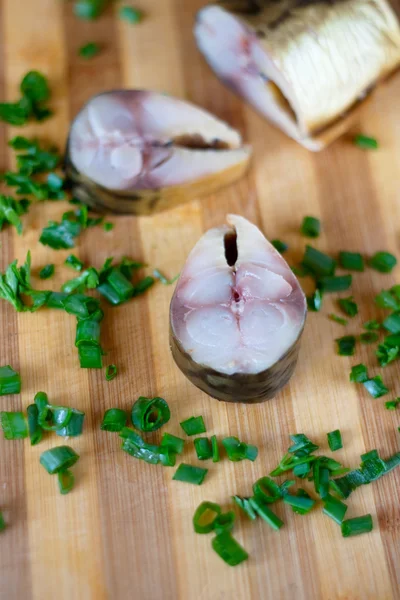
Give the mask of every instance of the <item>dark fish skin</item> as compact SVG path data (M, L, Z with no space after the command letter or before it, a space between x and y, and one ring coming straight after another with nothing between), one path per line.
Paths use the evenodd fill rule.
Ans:
M188 379L197 387L212 397L220 401L253 404L260 403L272 399L289 381L292 376L296 366L300 347L300 341L303 329L300 331L297 340L292 346L276 363L266 370L256 374L238 374L228 375L220 373L206 366L197 364L183 348L170 326L170 348L176 364Z

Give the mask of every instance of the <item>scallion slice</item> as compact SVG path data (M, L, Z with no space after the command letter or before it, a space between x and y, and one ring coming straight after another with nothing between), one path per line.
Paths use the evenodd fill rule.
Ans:
M379 338L379 336L376 332L372 331L368 331L361 334L360 334L359 338L362 344L371 344L377 342Z
M305 216L302 223L300 233L305 236L312 238L318 238L320 234L321 230L321 225L320 220L314 217L309 216Z
M55 265L53 264L49 264L45 266L40 270L39 275L40 279L45 280L50 278L54 275L55 269Z
M160 281L163 285L171 285L176 282L179 277L179 274L170 279L169 279L162 274L158 269L154 269L153 273L154 277Z
M133 405L131 417L134 427L144 432L151 432L157 430L169 421L170 417L170 410L168 404L163 398L157 397L154 398L140 397Z
M331 320L339 324L346 326L348 323L349 322L345 319L332 313L327 316L331 319Z
M46 431L54 431L64 428L69 422L72 415L72 409L68 407L61 407L48 404L44 405L44 395L43 398L43 406L42 403L42 392L39 392L35 397L35 405L39 408L38 421L39 425Z
M400 398L396 398L395 400L389 401L385 403L385 406L387 410L396 410L398 405L400 404Z
M331 451L336 451L342 448L343 448L341 433L339 429L337 429L327 434L328 442L329 447Z
M229 532L233 530L235 522L236 516L233 510L228 512L220 514L215 521L214 526L214 532L218 535L224 532Z
M355 352L356 340L355 336L349 335L335 340L338 346L338 354L341 356L353 356Z
M375 302L380 308L389 309L395 311L399 311L400 307L399 299L393 294L392 290L382 290L375 298Z
M195 532L201 534L205 534L209 533L213 531L217 519L221 513L221 509L220 505L208 501L204 501L199 505L194 514L193 519L193 525Z
M27 421L24 414L21 412L10 412L2 411L0 414L0 424L4 434L5 439L10 440L24 439L24 438L28 437L29 433Z
M384 273L390 273L396 265L397 261L396 257L391 254L387 252L378 252L370 258L368 262L368 265L378 271Z
M284 242L278 239L275 239L271 241L271 243L277 251L281 254L282 254L287 251L289 246Z
M192 466L184 463L181 463L178 468L173 477L173 480L180 481L197 485L201 485L206 477L208 470L203 468L197 467Z
M192 417L180 423L180 425L186 434L186 435L190 436L205 433L206 429L204 421L202 416L197 417Z
M253 493L256 498L265 503L271 503L275 502L280 499L282 495L280 486L275 483L270 477L262 477L256 481L253 485Z
M296 496L287 493L283 497L283 502L291 506L296 513L304 515L311 511L315 504L315 500L314 500L303 490L298 490Z
M232 436L223 439L222 442L227 454L230 461L237 462L246 459L253 461L255 461L258 455L258 450L255 446L240 442L238 438Z
M323 276L319 278L317 282L320 290L325 293L337 292L344 291L348 290L351 286L352 282L352 275L343 275L339 276Z
M80 368L93 368L102 369L102 351L101 347L90 342L81 342L78 348L78 352L80 364Z
M207 460L212 458L212 450L211 441L207 438L194 438L194 444L196 453L199 460Z
M343 520L348 508L349 507L338 499L329 494L324 500L324 504L323 513L328 516L340 525Z
M380 366L385 367L392 362L398 358L400 354L400 346L390 346L386 343L379 345L376 351L376 355Z
M234 539L229 531L223 531L212 540L212 546L215 552L230 566L235 566L248 559L248 554L242 546Z
M96 319L89 318L87 319L78 319L76 329L75 346L85 345L100 346L100 322Z
M160 448L168 448L172 452L176 454L180 454L183 452L184 446L185 441L183 439L168 433L164 433L161 441Z
M350 381L352 382L359 383L363 383L368 380L368 376L367 367L363 364L359 364L353 367L352 367L350 375Z
M27 415L29 435L32 446L38 444L42 440L43 434L43 430L38 421L39 412L38 408L36 404L32 404L27 407Z
M116 365L114 364L112 364L107 366L105 376L106 380L109 381L113 380L117 375L118 373L118 369Z
M69 266L73 269L79 272L83 270L84 265L82 261L74 255L70 254L65 261L65 265Z
M71 417L69 421L65 426L61 428L56 430L56 434L62 437L76 437L82 434L85 415L85 413L76 409L71 409Z
M255 511L250 502L250 498L245 498L238 496L232 496L232 499L251 520L255 520L257 517L257 515Z
M5 395L18 394L21 390L21 376L9 365L5 365L7 366L0 367L0 396Z
M316 289L312 295L307 297L307 305L309 310L314 312L318 312L320 311L322 307L323 295L320 289Z
M255 512L276 531L280 529L284 524L279 517L257 498L254 497L249 499L251 505Z
M389 389L384 385L381 375L378 375L362 383L372 397L376 399L388 393Z
M212 461L215 463L220 461L220 456L217 438L214 434L212 437L211 435L212 455Z
M393 334L399 334L400 332L400 312L395 312L390 315L383 321L382 326Z
M338 303L343 312L347 315L351 317L357 316L358 312L358 306L354 301L353 297L351 296L347 298L342 298L338 300Z
M366 322L363 325L364 328L369 331L379 330L381 326L381 324L376 320L370 320Z
M58 479L59 490L62 495L68 494L73 488L75 480L74 476L71 471L67 469L57 473Z
M40 457L40 463L46 470L50 474L55 474L68 469L74 465L80 457L70 446L60 446L48 450L42 453Z
M2 511L0 511L0 532L2 532L6 529L6 525Z
M308 269L313 273L318 276L329 276L334 274L336 267L336 261L329 256L312 247L307 244L304 256L302 261L302 265Z
M371 532L373 528L372 516L369 514L363 516L345 520L341 523L342 537L349 537L359 535L365 533Z
M379 148L379 146L378 142L375 138L367 136L360 134L359 134L354 137L354 144L360 148L366 150L375 150Z
M120 432L126 426L127 420L127 415L125 411L121 409L117 408L113 408L107 410L104 415L100 428L101 430L113 432Z
M346 270L351 270L360 272L364 271L364 260L361 254L357 253L343 251L339 253L339 263L342 268Z

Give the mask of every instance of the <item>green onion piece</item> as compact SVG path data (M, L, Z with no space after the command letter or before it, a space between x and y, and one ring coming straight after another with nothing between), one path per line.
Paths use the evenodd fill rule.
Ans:
M118 369L115 364L114 364L107 366L105 376L106 380L109 381L113 380L117 375L118 373Z
M325 514L335 521L337 524L341 524L347 511L348 506L342 502L338 499L329 494L324 500L324 504L323 513Z
M321 229L321 225L320 220L314 217L305 216L302 223L300 231L302 235L312 238L318 238L320 234Z
M95 319L87 318L89 319L78 319L76 330L75 346L79 347L81 345L91 345L99 347L100 341L100 323Z
M166 401L162 398L158 397L152 398L140 397L133 405L131 417L134 427L144 432L151 432L157 430L169 421L170 417L170 410Z
M397 259L391 254L387 252L378 252L370 258L368 262L369 266L382 273L390 273L397 264Z
M74 485L75 478L71 471L67 469L57 473L58 479L59 490L62 495L68 494L72 489Z
M335 340L338 346L338 354L341 356L353 356L355 351L356 339L354 335L349 335Z
M39 410L36 404L32 404L27 407L27 414L29 435L32 446L36 445L42 440L43 434L43 430L38 421Z
M76 437L82 434L85 415L85 413L76 409L71 409L72 411L71 417L67 425L61 428L56 430L56 435L63 437Z
M331 451L336 451L342 448L343 448L341 433L339 429L337 429L327 434L328 442L329 447Z
M207 438L194 438L194 444L196 453L199 460L207 460L212 458L212 450L211 441Z
M176 461L176 455L166 444L164 447L148 444L135 432L126 427L121 430L120 437L124 438L124 441L121 448L131 456L144 461L150 464L161 464L165 466L174 466Z
M348 324L348 321L345 319L332 313L327 316L331 319L331 320L345 326Z
M81 368L95 368L102 369L102 351L100 346L96 346L91 343L82 342L78 347L78 354Z
M312 296L308 296L307 299L307 305L309 310L314 312L318 312L321 310L323 297L321 290L317 289L316 289Z
M222 443L227 453L229 461L237 462L246 459L250 460L254 462L258 455L258 450L255 446L240 442L238 438L232 436L232 437L223 438Z
M3 514L0 510L0 532L2 532L6 529L6 525Z
M376 351L376 355L380 366L385 367L392 362L398 358L400 353L400 346L391 347L386 343L379 345Z
M244 498L237 496L232 496L232 500L237 504L251 520L255 520L257 517L257 515L252 506L249 498Z
M330 471L324 464L322 457L317 459L313 465L313 476L315 491L319 494L321 498L325 498L328 494L329 486Z
M359 364L353 367L352 367L350 375L350 381L352 382L359 383L363 383L368 380L368 376L367 367L363 364Z
M38 392L35 396L34 401L36 406L37 406L39 414L43 411L46 410L49 405L48 398L47 394L43 392Z
M277 251L281 254L282 254L288 250L289 246L284 242L278 239L275 239L271 241L271 243Z
M25 439L29 434L28 427L26 419L22 412L8 412L2 411L0 414L0 424L4 434L5 439L10 440Z
M366 483L365 476L359 469L355 469L345 475L334 480L330 480L329 485L331 488L343 498L348 498L352 492L357 488Z
M318 279L318 285L319 289L323 292L337 292L344 291L348 290L351 286L352 282L352 275L344 275L340 276L323 276Z
M376 399L388 393L389 389L384 385L381 375L378 375L362 383L372 397Z
M125 411L121 409L116 408L112 408L107 410L104 415L100 428L101 430L113 432L120 432L126 426L127 420L127 415Z
M308 269L313 273L318 276L329 276L334 274L336 267L336 261L327 255L312 247L307 244L304 256L302 261L302 265Z
M79 458L79 456L70 446L60 446L48 450L42 453L40 457L40 463L46 470L50 474L56 474L73 466Z
M377 342L379 338L379 336L376 332L370 331L369 332L365 332L361 334L360 334L359 338L362 344L371 344Z
M212 540L212 546L215 552L230 566L235 566L248 559L248 554L240 544L234 539L229 531L223 531Z
M295 476L303 479L307 477L311 471L311 467L309 463L305 463L294 466L293 471L293 475L296 475Z
M66 426L70 421L72 414L72 409L67 407L54 406L47 403L47 397L44 393L40 392L36 395L34 400L39 412L38 417L38 423L45 431L56 431ZM47 404L43 404L46 400Z
M208 470L203 468L197 467L192 466L184 463L181 463L178 468L173 477L173 480L180 481L197 485L201 485L203 482Z
M115 225L111 222L105 222L103 225L103 227L104 231L108 232L112 230L113 230L114 226Z
M212 461L215 463L220 461L220 455L219 451L217 438L214 434L211 438L212 452Z
M397 312L400 308L400 304L398 299L391 290L382 290L375 298L375 302L380 308L389 309Z
M215 523L218 517L221 513L221 508L218 504L207 501L204 501L199 505L194 514L193 519L193 526L196 533L203 534L211 533L214 529Z
M235 522L236 515L235 515L234 511L229 511L221 514L216 518L214 525L214 530L217 536L218 535L224 532L229 532L233 530Z
M376 480L386 473L386 466L385 462L379 457L377 451L373 451L366 454L361 457L362 462L360 470L365 480L365 484L369 483ZM372 454L376 452L376 456Z
M143 294L148 289L155 283L155 279L151 276L147 276L134 285L134 291L133 295L136 296Z
M183 452L184 446L185 441L183 439L168 433L164 433L161 441L160 448L168 448L172 452L176 454L180 454Z
M119 15L120 19L124 20L131 24L136 24L141 21L143 17L143 12L131 6L124 6L119 9Z
M351 270L360 272L364 271L364 260L361 254L357 253L343 251L339 253L339 263L342 268L346 270Z
M396 410L400 402L400 398L396 398L395 400L389 401L385 403L385 406L387 410Z
M80 56L85 59L90 59L96 56L100 51L100 47L97 43L93 42L90 42L80 47L78 51L79 56Z
M353 317L357 315L358 313L358 306L354 301L353 297L351 296L347 298L338 299L338 303L340 307L347 316Z
M180 425L186 434L186 435L190 436L205 433L206 429L204 421L202 416L197 417L192 417L180 423Z
M400 452L398 452L391 457L385 461L386 469L386 473L390 472L390 471L399 466L400 466Z
M250 504L256 513L276 531L280 529L284 524L279 517L258 499L253 497L249 499Z
M17 372L9 365L5 365L7 366L0 367L0 396L5 395L18 394L21 390L21 378L18 372ZM1 278L0 280L0 287L1 285Z
M376 320L370 320L366 322L363 325L364 328L369 331L379 330L381 326L381 324Z
M47 279L51 278L54 274L55 270L55 265L53 264L48 264L40 270L39 275L40 279L44 280Z
M319 447L312 442L305 434L302 433L298 434L294 434L290 435L290 438L293 443L293 445L289 447L288 452L296 455L296 457L301 457L306 456L319 449Z
M390 315L383 321L382 326L393 334L399 334L400 332L400 312L397 312Z
M65 265L69 266L73 269L80 272L82 271L84 266L83 262L78 259L75 255L71 254L72 255L69 255L65 261Z
M253 492L254 496L262 502L267 503L272 503L280 499L282 495L280 486L275 483L271 478L267 477L262 477L256 481L253 485Z
M299 490L296 496L289 494L284 494L283 499L284 503L291 505L295 513L304 515L311 511L315 504L315 500L314 500L303 490ZM300 495L299 492L303 492Z
M372 516L369 514L363 516L345 520L341 523L342 537L349 537L359 535L365 533L371 532L373 528Z
M157 269L156 268L153 272L154 277L160 281L163 285L172 285L179 278L179 274L172 278L173 279L168 279Z
M313 276L313 272L307 267L303 264L302 264L295 266L291 267L292 272L298 277L302 278L305 277L309 276Z
M354 137L354 144L360 148L366 150L375 150L379 148L379 146L378 141L374 138L360 134L359 134Z

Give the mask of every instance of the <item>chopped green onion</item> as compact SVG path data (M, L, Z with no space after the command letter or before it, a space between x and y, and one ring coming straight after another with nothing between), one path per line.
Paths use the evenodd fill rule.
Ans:
M79 458L79 456L70 446L60 446L48 450L42 453L40 457L40 463L46 470L50 474L56 474L73 466Z
M203 534L211 533L214 529L217 518L221 515L221 508L218 504L207 501L204 501L199 505L194 514L193 519L193 526L196 533Z
M318 279L318 285L319 289L323 292L337 292L344 291L348 290L351 286L352 282L352 275L348 275L336 276L323 276Z
M62 437L76 437L82 434L85 415L85 413L76 409L71 409L72 413L69 422L65 426L61 428L56 430L56 434Z
M115 225L111 222L105 222L103 225L103 227L104 231L108 232L112 230L113 230L114 226Z
M376 399L388 393L389 389L384 385L381 375L378 375L362 383L372 397Z
M232 437L223 438L222 443L227 453L229 461L237 462L246 459L253 461L255 461L258 455L258 450L255 446L240 442L238 438L232 436Z
M337 429L327 434L328 442L329 447L331 451L336 451L342 448L343 448L341 433L339 429Z
M229 531L223 531L212 540L212 546L215 552L230 566L235 566L248 559L248 554L240 544L234 539Z
M348 321L345 319L332 313L327 316L331 319L331 320L345 326L348 324Z
M155 279L151 276L147 276L138 282L134 287L134 296L137 296L144 293L148 289L155 283Z
M38 423L45 431L56 431L65 427L70 421L72 414L72 408L49 405L47 395L43 392L39 392L35 395L34 402L38 409Z
M335 340L338 345L338 354L341 356L353 356L355 351L356 339L354 335L349 335Z
M381 324L376 320L370 320L366 322L363 325L364 328L369 331L379 330L381 326Z
M141 21L143 17L143 12L131 6L124 6L119 9L119 15L120 19L124 20L131 24L136 24Z
M315 238L319 237L321 229L321 225L320 220L314 217L305 216L302 223L300 231L302 235L307 236L305 237Z
M214 436L211 436L212 454L212 461L215 463L220 461L220 455L219 451L217 438L216 435L212 435Z
M325 465L321 456L313 464L313 476L315 491L319 494L321 498L325 498L328 494L329 486L330 471Z
M42 440L43 434L43 430L38 421L39 410L36 404L32 404L27 407L27 414L29 435L32 446L38 444Z
M323 513L325 514L335 521L337 524L341 524L347 511L348 506L342 502L338 499L329 494L324 500L324 504Z
M395 312L397 313L393 313L386 318L382 323L383 327L389 331L393 334L399 334L400 332L400 312Z
M75 256L76 255L70 254L65 261L65 265L69 266L73 269L80 272L83 270L84 265L82 261Z
M163 285L172 285L179 278L179 274L172 278L173 279L168 279L157 269L156 268L153 272L154 277L160 281Z
M253 497L249 499L250 504L256 513L276 531L280 529L284 524L279 517L258 499Z
M354 301L353 297L351 296L347 298L338 299L338 303L340 307L347 316L353 317L357 315L358 313L358 306Z
M307 303L308 309L314 312L318 312L321 310L323 297L322 292L318 289L316 289L312 296L307 297Z
M105 376L106 380L109 381L113 380L117 375L118 373L118 369L115 364L114 364L107 366Z
M192 417L180 423L180 425L186 434L186 435L190 436L205 433L206 429L204 421L202 416L197 417Z
M94 318L90 318L86 319L78 319L76 330L75 346L79 347L81 345L91 345L99 347L100 343L100 325L99 321Z
M329 276L334 274L336 267L336 261L327 255L312 247L307 244L306 248L302 263L303 266L311 270L315 275L320 276Z
M133 405L131 418L134 426L141 431L146 432L151 432L157 430L169 421L170 417L170 410L166 401L162 398L158 397L152 398L140 397Z
M81 19L94 20L100 16L107 6L108 2L107 0L76 0L74 7L74 13L77 17Z
M10 440L25 439L29 434L28 425L25 417L22 412L8 412L2 411L0 414L0 424L4 434L5 439Z
M290 505L296 513L304 515L311 511L315 504L315 500L314 500L303 490L298 490L297 495L285 494L283 498L284 503ZM300 495L299 492L303 492Z
M75 478L71 471L67 469L57 473L59 489L61 494L64 495L68 494L72 489L74 485Z
M244 498L237 496L232 496L233 501L237 504L251 520L255 520L257 517L256 513L253 508L250 502L250 498Z
M164 433L161 442L160 448L168 448L172 452L176 454L180 454L183 452L184 446L185 441L183 439L168 433Z
M350 381L352 382L359 383L363 383L368 380L368 376L367 367L363 364L359 364L353 367L352 367L350 375Z
M133 457L144 461L150 464L161 464L165 466L174 466L176 461L176 453L172 451L169 445L159 446L148 444L142 439L140 435L125 426L120 433L120 437L124 439L122 446L123 450Z
M363 516L345 520L341 523L342 537L349 537L359 535L365 533L371 532L373 528L372 516L369 514Z
M295 443L289 447L288 452L293 453L298 457L306 456L319 449L319 447L312 442L305 434L299 433L301 434L294 434L290 435L290 439Z
M390 273L397 264L397 259L391 254L387 252L378 252L368 260L368 265L378 271L384 273Z
M400 304L398 300L392 292L391 290L382 290L375 298L375 303L381 308L390 309L396 311L400 309Z
M357 253L343 251L339 253L339 263L342 268L348 270L352 270L361 272L364 271L364 260L361 254Z
M78 51L79 56L80 56L85 59L90 59L96 56L100 51L100 45L94 42L90 42L80 47Z
M40 237L39 242L52 248L57 250L60 249L66 249L73 248L75 244L75 238L81 233L81 224L75 220L72 220L63 216L62 221L59 223L52 221L49 222L48 226L43 229Z
M236 516L233 510L228 512L219 514L216 519L214 525L214 532L218 535L224 532L229 532L233 529L235 521Z
M282 254L287 251L289 246L284 242L278 239L275 239L271 241L271 243L277 251L281 254Z
M100 428L101 430L113 432L120 432L126 426L127 420L127 415L125 411L121 409L116 408L112 408L107 410L104 415Z
M311 466L310 463L305 463L294 466L293 470L293 474L297 477L305 479L309 474L311 470Z
M365 480L365 484L369 483L376 480L386 473L386 463L379 456L376 450L374 450L361 456L361 466L360 470Z
M78 348L78 354L81 368L95 368L102 369L102 351L100 346L95 346L91 343L81 343Z
M355 145L362 149L367 150L375 150L379 148L379 146L378 142L375 138L367 136L360 134L359 134L354 137L353 141Z
M253 485L253 491L254 497L258 498L261 502L268 503L272 503L276 501L282 497L281 488L271 478L267 477L262 477L256 481Z
M372 331L361 333L359 338L362 344L371 344L377 342L379 338L379 336L376 332Z
M194 438L194 444L196 453L199 460L207 460L212 458L212 450L211 441L207 438Z
M400 466L400 452L399 452L397 453L396 453L391 457L385 461L386 469L386 473L390 472L390 471L399 466Z
M3 514L0 510L0 532L2 532L6 529L6 525Z
M208 470L203 468L197 467L192 466L184 463L181 463L178 468L173 477L173 480L180 481L197 485L201 485L203 482Z
M396 398L395 400L389 401L385 403L385 406L387 410L396 410L400 402L400 398Z
M21 378L18 372L17 372L9 365L5 365L7 366L0 367L0 396L7 395L16 394L20 393L21 389ZM1 285L1 279L0 281L0 287Z
M379 345L376 351L376 355L380 366L385 367L392 362L397 359L400 353L400 345L398 346L392 347L385 343Z
M47 279L51 278L54 274L55 270L55 265L53 264L48 264L40 270L39 275L40 279Z

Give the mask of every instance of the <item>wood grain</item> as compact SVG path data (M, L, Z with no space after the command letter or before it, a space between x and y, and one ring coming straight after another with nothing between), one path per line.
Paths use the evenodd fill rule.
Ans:
M174 366L168 347L168 310L172 289L157 285L149 293L117 309L107 308L102 334L107 363L117 363L120 373L114 381L106 383L103 372L79 370L74 345L75 319L57 311L40 311L33 315L17 315L8 305L0 304L0 364L9 363L20 370L24 383L21 397L1 397L3 411L28 406L37 390L45 390L53 401L82 409L87 413L86 434L71 443L82 456L76 468L77 487L68 497L60 497L55 481L39 465L40 452L58 444L53 435L33 449L28 442L0 442L0 504L10 525L0 539L0 597L9 600L120 599L132 596L145 600L251 600L295 597L300 600L386 600L400 598L400 511L398 497L400 473L395 473L351 496L349 517L371 512L376 526L370 535L343 541L338 527L318 510L302 518L281 504L276 509L286 526L277 534L264 524L247 522L239 516L235 535L251 554L249 562L233 570L223 564L211 549L209 536L195 536L190 521L196 506L205 498L229 507L231 493L250 494L253 481L270 471L287 448L289 433L304 432L326 449L326 432L340 427L345 443L337 458L354 467L362 451L377 447L385 456L399 450L398 416L348 382L350 366L362 360L376 373L372 349L363 346L352 360L335 356L333 340L345 331L325 316L335 308L334 299L327 299L322 313L308 316L298 368L289 386L271 403L247 407L216 402L192 386ZM297 230L305 213L321 217L324 230L317 247L333 253L339 249L360 250L368 254L383 248L399 254L400 205L397 198L400 167L399 76L377 92L354 130L377 136L382 147L377 153L363 153L344 138L319 155L310 154L270 126L219 83L196 50L191 31L194 16L203 0L142 0L146 18L137 28L118 20L116 5L94 24L75 19L71 4L50 0L2 0L0 13L2 28L0 95L14 100L22 74L31 69L42 69L50 78L55 116L46 123L20 129L0 128L0 169L13 164L5 142L17 132L64 144L71 119L91 95L110 88L133 87L160 90L195 101L241 130L254 149L252 169L240 183L219 193L150 218L112 217L115 229L107 235L100 227L84 233L75 252L85 262L99 267L107 256L129 255L161 268L169 277L178 272L192 246L206 228L222 223L227 212L237 212L258 223L270 238L279 237L290 243L289 262L297 261L305 245ZM229 434L258 445L261 454L255 464L212 463L206 482L198 488L171 481L173 470L151 466L122 454L117 436L98 430L104 410L115 405L129 410L138 395L157 395L167 398L173 414L167 430L179 436L179 422L192 415L203 414L209 431L220 438ZM55 252L37 243L40 231L49 218L59 219L66 206L62 203L41 203L31 208L22 238L8 228L1 233L0 268L32 249L34 272L48 262L56 262L55 290L72 274L63 265L67 252ZM363 321L376 316L372 298L382 288L395 284L397 272L387 277L369 270L355 277L354 292L361 314L351 323L351 331L357 334ZM103 53L88 63L77 56L78 47L89 40L102 44ZM399 365L387 367L383 374L395 397L398 393ZM187 443L184 462L195 461L193 446Z

